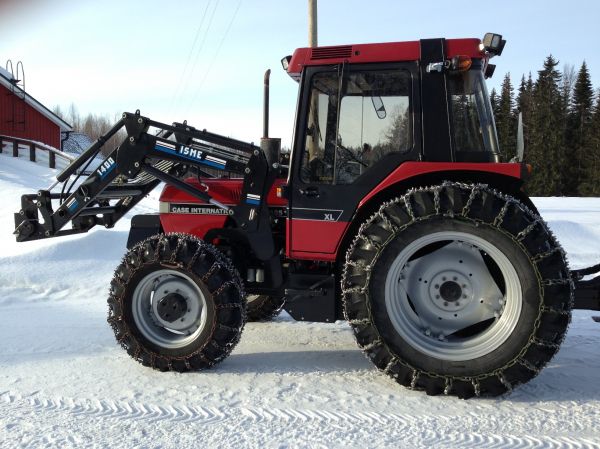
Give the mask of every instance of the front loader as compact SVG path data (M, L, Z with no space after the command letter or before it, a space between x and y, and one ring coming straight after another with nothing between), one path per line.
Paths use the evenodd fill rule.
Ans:
M500 35L487 34L484 39L431 39L406 42L303 48L282 60L283 67L300 86L292 154L280 155L278 139L268 138L268 100L265 104L265 131L260 146L196 129L184 122L168 125L129 112L104 136L62 172L51 188L23 196L21 210L14 216L18 242L89 231L98 224L110 228L154 188L164 182L158 214L133 216L127 251L110 284L108 320L120 344L140 363L159 370L190 371L209 367L223 360L237 344L247 319L268 319L282 307L296 320L331 322L347 319L362 350L379 369L405 387L463 397L500 395L533 378L558 351L570 321L572 307L600 310L597 280L582 280L600 267L570 271L563 251L523 189L531 168L522 162L500 163L494 119L484 81L495 70L489 59L501 53L505 42ZM76 174L97 155L107 139L124 127L128 136L86 180Z

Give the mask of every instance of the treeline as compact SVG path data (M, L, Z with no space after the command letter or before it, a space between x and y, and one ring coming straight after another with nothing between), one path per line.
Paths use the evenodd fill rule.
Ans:
M535 81L530 74L522 77L516 95L509 74L504 77L499 94L494 89L490 94L503 161L509 161L516 154L518 113L522 113L524 128L524 161L533 166L533 173L527 184L528 194L536 196L600 196L600 95L595 94L587 66L584 61L577 72L570 66L565 66L562 72L557 69L559 61L548 55Z
M111 129L117 121L121 118L120 113L113 116L106 114L103 115L89 114L82 116L74 104L71 104L67 111L63 111L60 106L55 106L52 111L58 116L73 126L73 131L85 134L94 141ZM107 155L126 138L126 133L123 128L116 135L112 137L102 149L102 154Z

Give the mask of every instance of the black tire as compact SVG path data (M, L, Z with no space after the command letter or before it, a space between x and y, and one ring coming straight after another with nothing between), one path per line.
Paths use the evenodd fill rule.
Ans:
M276 317L281 311L284 304L284 298L262 295L248 295L247 302L247 322L262 322L269 321Z
M162 371L172 370L182 372L208 368L227 357L239 340L246 320L245 295L240 277L228 258L214 247L193 236L184 234L161 234L149 238L137 244L127 252L114 274L108 301L109 308L108 321L114 331L117 340L130 356L144 365ZM180 312L182 322L193 308L196 315L189 318L190 322L188 329L173 331L170 327L180 324L176 318L172 324L166 321L169 315L159 315L158 309L167 297L166 292L157 300L159 285L165 285L166 280L182 288L181 295L174 297L186 307ZM189 305L194 300L198 305Z
M404 386L425 391L429 394L452 394L462 397L500 395L535 377L557 352L569 325L573 298L573 285L564 252L542 219L516 199L502 194L486 186L446 182L435 187L410 190L403 196L383 204L375 214L365 221L347 252L342 282L344 310L359 345L376 366ZM442 353L451 346L444 343L431 344L440 351L430 354L425 337L413 338L398 325L407 321L392 320L393 287L385 287L387 278L401 251L416 242L433 238L432 233L439 235L467 235L504 255L516 274L513 278L520 292L511 302L520 304L520 311L513 314L514 328L495 346L485 340L485 326L495 326L499 320L499 315L470 329L475 337L484 335L479 341L489 345L489 352L465 360ZM408 286L402 293L417 316L421 309L415 308L414 301L434 302L426 295L410 298ZM415 254L402 268L401 273L408 273L408 265L426 253ZM493 272L494 263L486 263L487 272ZM489 254L473 246L484 258ZM502 272L497 283L506 282ZM406 281L400 275L396 286ZM424 339L425 345L420 345L418 338ZM447 244L441 239L438 248ZM423 332L430 337L427 327ZM463 337L451 336L459 341ZM439 341L445 341L442 333Z

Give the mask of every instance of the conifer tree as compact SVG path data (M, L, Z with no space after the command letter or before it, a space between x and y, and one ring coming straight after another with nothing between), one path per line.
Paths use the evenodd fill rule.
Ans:
M501 88L500 98L498 99L497 111L495 115L501 158L502 161L507 162L515 156L516 142L516 122L514 114L514 90L511 83L510 77L510 73L506 73Z
M490 94L490 102L492 110L494 117L497 117L498 111L499 113L498 107L498 103L499 101L497 93L494 87L492 90Z
M518 118L519 111L522 115L523 125L523 132L525 153L527 153L530 142L530 127L532 118L533 102L533 82L531 74L530 72L526 81L524 74L522 77L517 96L516 103L515 117Z
M533 89L533 106L530 135L531 139L530 146L525 159L535 167L530 182L530 193L534 195L551 196L563 195L563 179L562 171L566 161L564 147L565 126L566 117L564 113L564 101L560 91L561 74L556 68L558 61L551 55L546 58L543 69L538 72L538 78Z
M579 188L580 194L585 195L600 196L600 93L596 99L596 104L593 113L589 114L589 123L585 124L587 114L583 113L579 116L582 127L580 134L582 141L582 179ZM580 108L580 112L585 110L585 105ZM590 106L593 100L589 97ZM587 84L582 80L582 85ZM576 111L574 101L574 112ZM582 87L582 91L587 90Z
M585 60L578 73L573 92L572 105L569 112L566 142L569 160L567 185L569 188L566 194L571 195L584 194L589 195L598 193L598 189L595 185L595 176L592 170L588 170L589 165L593 165L594 156L592 152L592 139L593 97L593 90L589 72Z

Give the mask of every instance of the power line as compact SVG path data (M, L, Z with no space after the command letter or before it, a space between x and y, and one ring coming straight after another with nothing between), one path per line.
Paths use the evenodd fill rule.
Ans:
M202 15L202 19L196 31L193 43L188 54L185 65L183 70L180 74L179 79L175 87L176 87L175 92L171 99L171 103L169 109L169 114L172 112L181 87L182 87L183 82L193 54L204 23L206 18L208 9L212 1L213 0L208 0L206 7Z
M201 88L204 83L214 64L217 58L223 44L230 30L240 8L243 0L239 0L238 4L226 29L219 43L211 61L201 80L196 89L191 101L186 109L185 113L187 114L192 105L196 102L198 96Z
M217 0L210 16L208 24L205 30L203 35L202 40L198 49L195 56L193 65L191 70L188 75L186 83L183 86L188 87L190 83L191 78L195 72L196 67L199 60L199 57L201 53L212 25L216 10L219 4L219 0ZM185 89L181 91L181 97L185 96L184 95ZM177 105L180 104L178 100Z

